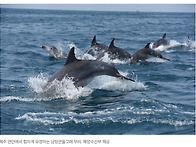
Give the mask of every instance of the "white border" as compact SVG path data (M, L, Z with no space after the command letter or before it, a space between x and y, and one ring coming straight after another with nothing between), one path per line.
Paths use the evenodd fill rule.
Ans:
M196 144L195 139L195 135L113 135L109 136L105 135L55 135L51 136L47 135L18 135L20 136L12 135L8 135L4 136L0 136L0 141L3 140L5 141L5 145L0 143L0 145L4 147L11 146L21 146L19 147L26 146L32 146L36 147L41 146L45 147L55 146L84 147L100 146L107 147L123 147L131 146L136 147L188 147L195 146ZM54 144L50 143L54 140L63 140L67 143L63 144ZM99 140L109 140L108 144L97 142L96 141ZM34 141L34 143L27 143L26 145L25 141L30 141L28 142ZM35 143L38 141L46 142L44 143ZM89 141L90 139L90 143L85 143L85 141ZM74 141L72 142L74 143L69 143L70 140ZM79 142L76 143L75 140Z
M142 0L133 1L127 0L81 0L83 1L79 0L27 0L29 1L21 0L1 0L0 4L59 4L57 3L64 4L196 4L196 1L194 0L175 0L171 1L167 0L150 0L146 1Z
M57 139L56 140L60 139L73 140L77 139L82 141L85 140L109 139L110 143L108 144L88 144L90 145L84 144L69 144L61 145L63 144L56 145L48 144L47 147L50 146L77 146L81 147L85 146L89 147L94 146L108 146L106 147L123 146L146 147L176 147L184 147L195 146L196 144L196 135L109 135L111 136L105 135L0 135L0 141L3 140L7 141L7 143L3 144L0 143L0 146L6 147L9 146L42 146L46 147L46 144L8 144L8 140L51 140L49 141ZM162 1L149 0L146 2L143 0L132 1L124 0L92 0L94 1L85 0L81 1L77 0L72 0L68 1L58 0L53 1L43 0L40 1L36 0L30 0L26 1L22 0L1 0L0 4L196 4L196 0L186 0L170 1L160 0Z

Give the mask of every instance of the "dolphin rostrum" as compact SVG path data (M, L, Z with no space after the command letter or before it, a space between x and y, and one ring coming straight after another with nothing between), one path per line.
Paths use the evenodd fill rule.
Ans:
M141 61L146 62L146 58L147 59L151 57L155 57L170 61L170 60L164 57L159 53L157 52L152 49L150 49L149 45L152 43L148 43L145 47L137 51L133 54L131 58L130 63Z

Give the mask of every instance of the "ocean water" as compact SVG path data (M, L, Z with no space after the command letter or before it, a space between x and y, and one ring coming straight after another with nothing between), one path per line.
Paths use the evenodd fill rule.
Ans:
M82 11L39 10L1 9L1 46L0 51L1 71L1 95L0 100L1 106L1 134L50 134L54 135L59 134L122 134L195 134L195 13L153 13L131 12L104 12ZM131 65L128 62L103 60L113 65L124 75L135 80L135 83L107 76L102 76L95 78L88 86L76 88L70 79L65 79L61 82L56 83L56 90L46 95L39 95L47 81L53 74L63 66L65 59L57 60L49 56L47 52L39 47L43 45L52 45L68 53L71 46L76 46L76 58L84 58L83 52L89 47L94 34L96 36L99 43L109 45L110 41L115 37L115 45L125 49L132 54L137 50L142 48L149 42L153 42L162 37L165 32L167 33L167 40L170 42L168 46L155 48L156 50L171 61L164 61L160 59L152 58L146 63L135 63ZM191 42L187 43L188 34Z

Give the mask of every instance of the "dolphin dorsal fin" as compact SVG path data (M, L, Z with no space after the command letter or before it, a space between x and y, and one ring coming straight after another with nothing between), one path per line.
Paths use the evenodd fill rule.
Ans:
M146 44L145 48L150 48L150 46L151 42L147 43L149 44Z
M67 55L67 59L64 65L64 66L73 62L78 61L79 61L75 56L74 49L75 51L75 47L72 47L69 52L68 57Z
M94 36L91 43L91 46L95 45L97 43L96 38L96 36Z
M166 37L166 33L164 33L162 37L164 40Z
M113 38L108 48L109 49L115 47L114 44L114 42L115 38Z

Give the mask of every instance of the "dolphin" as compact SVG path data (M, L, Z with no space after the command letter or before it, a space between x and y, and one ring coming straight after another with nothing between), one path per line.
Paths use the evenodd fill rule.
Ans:
M61 50L56 48L57 47L51 46L41 46L41 48L45 50L53 57L57 59L66 58L67 56L67 54Z
M96 56L100 56L98 55L105 51L108 47L108 46L103 44L97 43L96 38L96 36L94 36L92 40L91 45L85 52L86 53L91 55L96 58L98 57Z
M154 42L152 48L156 48L162 45L164 46L169 44L169 43L166 39L166 33L164 33L161 39L158 40Z
M191 41L189 35L187 37L186 45L187 47L191 47Z
M114 44L114 40L113 38L107 50L102 53L98 56L96 60L102 60L102 56L103 58L106 53L107 53L110 59L112 60L116 59L123 60L129 59L131 58L131 54L127 51L121 48L115 46Z
M170 60L164 57L159 53L151 49L149 48L151 47L149 47L151 43L148 43L145 47L137 51L133 54L131 58L130 63L131 65L131 63L141 61L146 62L146 58L147 59L151 57L155 57L170 61Z
M75 86L77 87L81 86L83 87L85 86L92 81L94 77L102 75L106 75L123 79L135 82L135 81L120 74L118 71L114 66L107 63L101 61L91 60L80 60L75 57L75 53L74 52L75 48L73 47L71 48L66 61L63 67L52 76L49 80L45 87L46 88L52 82L56 79L56 80L61 81L63 78L68 77L72 78Z

